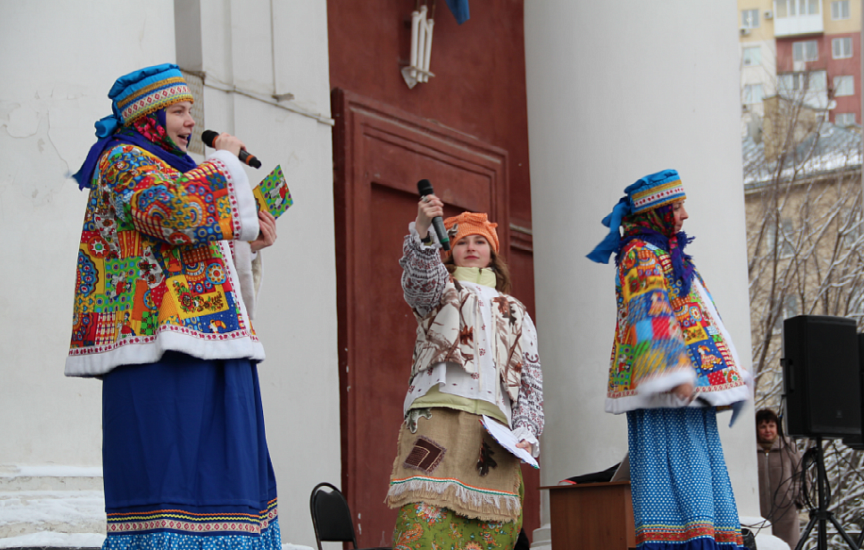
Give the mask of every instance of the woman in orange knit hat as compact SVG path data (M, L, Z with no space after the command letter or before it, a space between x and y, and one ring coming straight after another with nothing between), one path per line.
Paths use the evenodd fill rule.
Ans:
M535 327L523 304L510 295L510 274L500 254L496 224L488 221L486 214L467 212L444 221L453 249L442 262L438 240L431 225L432 218L443 215L443 203L432 194L420 201L417 216L403 242L402 285L406 302L413 308L418 324L411 376L404 406L404 417L387 498L388 506L399 509L393 540L394 547L419 544L424 548L452 546L471 548L475 541L489 547L514 548L521 528L523 487L519 459L499 445L480 424L481 415L502 423L514 432L519 447L537 457L544 422L541 373Z

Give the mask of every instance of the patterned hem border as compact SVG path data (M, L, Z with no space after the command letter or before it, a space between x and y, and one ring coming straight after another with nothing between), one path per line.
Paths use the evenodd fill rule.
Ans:
M72 348L69 352L69 356L77 356L97 354L114 350L122 347L126 345L137 344L145 344L154 342L162 332L173 332L207 341L223 341L234 340L247 337L255 342L259 342L258 337L247 330L240 330L229 333L209 334L203 333L184 327L173 325L164 325L157 330L157 334L144 337L138 336L125 338L124 340L107 345L82 348Z
M712 539L719 543L731 543L742 544L743 540L739 528L729 527L716 527L709 522L690 523L685 526L652 525L636 528L636 541L637 545L649 542L667 542L680 543L702 538Z
M746 382L742 378L737 381L721 385L715 385L710 387L709 389L700 391L701 394L709 394L718 392L737 388L742 386L746 386ZM634 396L638 395L638 391L635 389L620 391L607 391L607 398L617 398Z
M494 495L508 497L519 497L518 492L500 491L471 486L455 478L437 478L421 476L413 476L408 478L396 479L392 479L389 486L394 487L409 483L413 481L418 481L436 484L450 484L457 485L467 490L490 495Z
M240 534L259 535L267 531L271 524L278 516L278 509L275 500L270 502L269 507L258 514L233 513L199 514L177 509L163 509L144 512L108 514L107 533L112 534L142 533L160 531L169 531L199 535L235 533Z

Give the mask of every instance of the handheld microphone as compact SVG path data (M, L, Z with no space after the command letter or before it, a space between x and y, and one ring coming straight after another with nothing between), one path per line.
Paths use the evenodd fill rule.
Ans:
M253 155L244 149L239 150L238 157L240 161L256 169L261 167L261 162ZM205 130L202 134L202 141L209 147L214 148L214 141L219 135L219 133L211 130Z
M444 227L443 221L440 216L437 216L432 219L432 224L438 237L443 249L446 250L451 250L449 237ZM429 195L434 194L433 188L428 179L422 179L417 184L419 195L422 197Z

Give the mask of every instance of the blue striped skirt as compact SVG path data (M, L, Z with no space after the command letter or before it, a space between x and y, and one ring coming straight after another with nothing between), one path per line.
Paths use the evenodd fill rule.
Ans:
M716 422L716 409L711 408L643 409L627 413L631 472L631 482L637 545L640 550L738 550L742 542L736 505L724 458Z
M104 550L236 550L282 550L277 514L276 483L266 442L257 367L247 359L229 360L204 360L169 351L156 363L118 367L103 377L103 468L108 525Z

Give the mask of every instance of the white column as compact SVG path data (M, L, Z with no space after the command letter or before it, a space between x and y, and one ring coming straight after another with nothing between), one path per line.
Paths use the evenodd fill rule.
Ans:
M267 0L186 0L186 13L195 15L194 3L200 1L199 20L189 19L188 27L200 26L202 44L186 43L185 28L178 16L178 58L196 62L193 52L200 51L200 65L205 74L204 103L207 128L235 133L262 162L261 170L245 169L255 185L280 163L296 204L277 221L278 239L274 247L263 250L264 277L254 325L268 356L259 368L268 442L279 489L279 516L284 542L314 547L315 539L307 504L313 486L324 480L341 486L341 472L333 188L326 3Z
M132 13L126 5L108 0L75 3L54 0L36 3L0 2L0 200L0 230L5 237L1 255L6 259L0 291L0 350L4 350L0 371L0 418L4 418L0 448L0 468L50 466L101 467L101 382L92 379L64 378L63 371L71 337L76 258L88 195L68 175L78 171L96 137L93 123L112 112L107 95L116 78L133 70L174 60L173 10L170 2L151 2Z
M749 314L740 132L739 70L736 8L734 3L675 0L648 3L632 0L614 3L550 0L525 3L526 58L537 315L545 382L546 430L543 439L541 483L549 486L566 477L604 469L619 461L627 449L625 417L604 414L604 395L615 322L614 267L594 264L584 257L607 234L600 222L622 195L624 188L644 175L670 167L679 170L687 192L690 217L684 229L697 238L689 250L711 290L742 358L749 365ZM753 409L749 407L734 430L720 429L740 514L759 516ZM548 507L543 506L542 523L549 523ZM729 413L720 415L720 423L728 425Z

